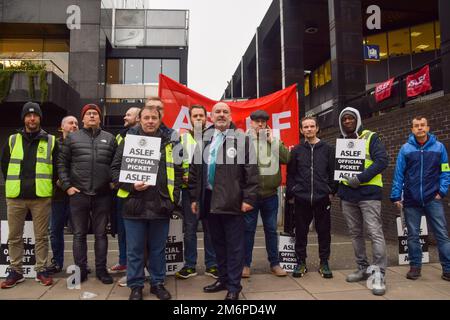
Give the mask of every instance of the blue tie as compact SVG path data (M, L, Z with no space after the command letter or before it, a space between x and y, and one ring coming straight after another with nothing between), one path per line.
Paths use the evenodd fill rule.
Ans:
M219 133L216 137L214 141L214 143L211 147L210 154L210 160L208 168L208 182L211 187L213 187L214 183L215 173L216 161L217 155L217 151L223 140L223 133Z

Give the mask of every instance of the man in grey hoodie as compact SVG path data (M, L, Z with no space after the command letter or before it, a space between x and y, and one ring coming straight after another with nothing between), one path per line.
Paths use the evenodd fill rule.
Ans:
M347 224L354 249L358 270L348 275L346 281L355 282L368 279L372 274L372 294L377 295L384 295L386 289L384 276L387 263L386 245L382 228L381 209L382 189L383 185L381 173L388 165L388 156L379 136L374 132L367 130L363 130L361 118L359 111L353 108L347 107L340 113L339 122L342 138L349 139L365 139L366 151L364 171L339 183L338 194L342 201L342 211ZM379 268L379 272L371 273L366 252L363 228L364 224L367 229L367 233L372 243L373 265Z

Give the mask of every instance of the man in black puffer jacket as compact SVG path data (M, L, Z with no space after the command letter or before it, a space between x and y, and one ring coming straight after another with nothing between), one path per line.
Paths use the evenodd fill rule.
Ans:
M108 218L111 208L111 176L110 167L116 148L115 136L100 129L101 115L100 108L94 104L88 104L83 107L81 115L84 126L81 130L70 134L64 141L58 160L58 171L62 189L70 196L71 219L74 233L73 250L75 264L81 268L81 281L85 281L87 277L87 248L86 237L88 230L89 215L92 217L92 226L95 237L95 256L96 274L99 280L106 284L112 284L113 280L106 270L106 264L108 243L106 229Z

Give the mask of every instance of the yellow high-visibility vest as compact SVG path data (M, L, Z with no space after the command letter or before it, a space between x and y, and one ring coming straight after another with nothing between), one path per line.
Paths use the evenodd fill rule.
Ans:
M368 130L363 130L361 134L358 138L359 139L365 139L365 169L369 168L373 163L373 161L370 156L370 145L371 139L374 133ZM368 185L372 185L376 186L383 187L382 176L381 174L378 174L372 178L369 182L362 183L360 184L361 186ZM340 182L344 184L344 185L348 185L348 182L344 180Z
M52 181L53 175L53 161L52 154L56 140L54 136L49 134L47 140L40 139L37 149L35 173L36 196L41 197L51 197L53 194L53 185ZM11 155L8 167L5 186L7 198L15 198L19 196L21 188L21 182L20 178L21 166L24 157L23 146L23 137L20 133L9 136L9 146Z
M169 195L171 201L174 202L174 196L175 176L175 171L174 167L173 152L172 154L173 149L172 144L168 143L165 147L166 161L166 166L167 184ZM117 197L122 198L127 198L129 195L131 193L123 189L119 188L117 195Z
M117 134L115 138L117 145L118 146L121 144L124 139L121 135L120 133L118 134Z
M184 134L183 134L180 139L183 147L183 152L186 152L187 156L183 156L182 166L183 170L183 177L188 177L189 173L189 165L193 158L193 153L195 149L195 147L197 143L190 133L188 132ZM187 186L184 182L181 187L186 188ZM192 151L192 154L189 153L189 151Z

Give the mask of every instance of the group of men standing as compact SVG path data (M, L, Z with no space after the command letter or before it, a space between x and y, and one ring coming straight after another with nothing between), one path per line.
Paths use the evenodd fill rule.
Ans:
M65 117L62 122L63 136L59 141L41 129L42 112L38 104L29 102L24 105L22 113L24 128L9 137L1 156L2 172L5 177L9 233L8 238L11 263L9 273L1 288L10 288L23 281L22 268L23 246L22 235L26 213L31 210L36 240L36 280L45 286L53 283L50 273L62 271L64 255L63 229L66 217L70 216L74 236L73 247L74 261L81 271L81 281L86 281L88 274L86 237L90 223L95 239L95 269L97 278L105 284L114 283L110 273L126 271L126 279L120 281L131 289L130 300L142 300L146 268L150 276L151 293L164 301L172 297L165 287L165 248L171 215L181 206L184 220L185 266L175 275L182 280L197 275L197 225L201 219L204 233L206 274L216 279L214 283L203 288L204 292L228 291L224 299L237 300L242 289L241 278L250 277L255 233L259 211L263 222L267 254L271 272L276 276L287 276L286 271L281 268L278 253L277 217L279 200L277 190L281 183L280 164L288 164L286 198L295 205L295 249L298 261L292 276L303 277L307 272L306 251L309 226L314 218L319 240L320 273L325 279L334 277L329 265L331 236L331 201L336 194L341 200L342 209L353 244L358 269L346 277L349 282L363 281L371 276L364 240L364 225L372 244L373 264L379 268L379 276L373 278L372 292L376 295L384 295L387 256L381 218L382 172L388 165L388 156L378 133L363 129L359 111L346 107L338 118L343 139L364 139L366 152L363 172L338 183L334 178L335 148L318 138L319 124L314 117L304 117L299 124L305 140L289 151L268 126L269 115L264 110L256 110L250 115L251 125L247 133L237 129L232 121L231 109L224 101L214 104L211 113L212 126L206 127L207 112L203 106L195 105L190 108L191 130L180 135L163 123L164 104L158 97L148 99L143 107L130 109L125 116L125 128L116 137L101 129L101 110L95 103L84 106L81 113L83 128L78 130L75 117ZM412 134L399 153L392 190L391 199L399 208L404 207L408 231L408 244L411 261L407 279L417 279L421 273L421 254L419 238L420 216L425 213L436 235L444 280L450 280L450 244L442 201L448 190L450 171L445 147L430 133L426 118L419 116L412 121ZM159 166L155 186L143 182L125 183L119 181L126 134L161 138ZM106 262L108 243L106 231L111 210L115 211L119 246L119 262L108 270ZM47 266L50 207L51 216L52 266ZM181 161L177 161L177 147L182 144Z

